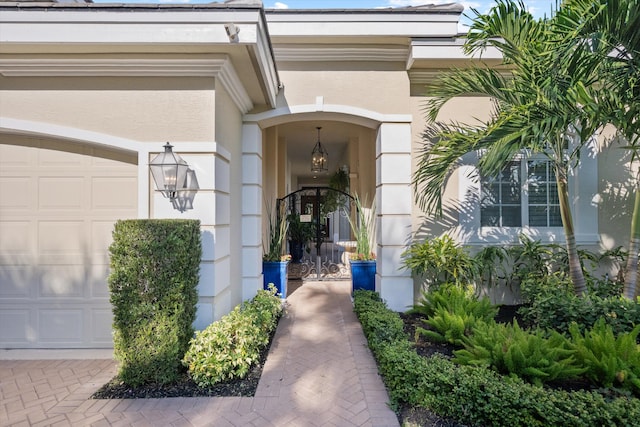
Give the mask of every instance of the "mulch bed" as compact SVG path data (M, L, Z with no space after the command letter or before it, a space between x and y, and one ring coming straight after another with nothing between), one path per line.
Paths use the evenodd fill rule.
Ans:
M137 387L132 387L124 384L116 378L104 385L92 395L92 399L114 399L147 398L186 397L212 397L245 396L254 396L262 371L265 362L261 359L260 363L255 365L244 379L240 379L224 383L220 383L210 387L204 388L200 387L188 376L187 372L183 372L179 380L174 383L168 384L159 384L153 383L147 384Z
M141 398L188 397L254 397L269 350L277 327L272 332L268 345L261 352L259 361L253 366L246 377L242 379L237 379L205 388L198 386L189 376L186 370L182 373L178 381L168 384L151 383L136 387L132 387L123 383L115 377L93 394L90 398L97 399L118 399Z

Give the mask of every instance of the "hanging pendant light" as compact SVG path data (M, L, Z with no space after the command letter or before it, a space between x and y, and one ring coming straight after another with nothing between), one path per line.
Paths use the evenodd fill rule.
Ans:
M326 150L322 147L320 140L320 131L321 127L317 127L318 136L316 144L312 152L311 165L311 171L315 173L320 173L328 171L328 154Z

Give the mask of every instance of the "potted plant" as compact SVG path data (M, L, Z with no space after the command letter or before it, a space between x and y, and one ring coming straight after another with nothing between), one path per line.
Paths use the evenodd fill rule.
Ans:
M345 203L348 197L346 194L349 188L350 183L349 176L346 170L342 168L340 168L333 174L329 180L329 185L330 191L327 191L322 204L321 211L323 216L340 209Z
M352 282L352 291L361 289L375 291L376 256L372 249L373 245L372 239L375 237L375 201L373 201L369 209L364 209L358 195L354 197L356 210L355 220L348 216L350 226L356 241L356 252L350 256L350 266Z
M290 214L288 217L288 230L289 246L291 258L291 262L296 263L300 262L304 254L305 246L309 240L311 240L314 236L314 225L309 222L302 222L299 214Z
M287 292L287 265L291 256L283 254L284 243L287 233L287 222L284 216L280 217L273 209L269 209L270 213L268 219L268 241L266 247L263 247L264 252L263 259L263 286L265 290L268 290L270 284L275 285L281 298L286 298Z

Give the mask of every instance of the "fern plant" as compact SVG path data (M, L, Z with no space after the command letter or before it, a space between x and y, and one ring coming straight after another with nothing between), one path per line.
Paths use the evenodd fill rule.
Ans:
M586 370L578 364L574 355L575 351L566 337L552 330L549 336L544 331L537 329L533 331L523 330L515 320L513 324L501 324L494 322L484 322L476 323L472 334L463 339L464 349L455 351L454 362L465 365L480 366L490 368L500 373L517 376L536 385L540 385L544 382L577 377Z
M569 328L578 361L586 367L585 377L594 383L606 387L618 386L633 391L636 395L640 395L640 351L637 344L637 338L640 331L640 325L635 326L631 332L621 334L616 337L611 326L607 325L602 317L594 325L592 329L582 334L577 324L573 323Z
M456 286L451 284L447 284L436 290L423 292L420 300L410 311L414 313L418 313L430 318L440 309L444 309L451 312L460 313L469 313L479 318L489 320L494 318L498 310L486 297L480 298L474 295L472 287Z
M446 342L456 345L461 345L464 336L469 335L477 322L485 322L492 321L497 313L497 308L492 305L487 297L478 300L469 286L466 290L460 286L446 285L438 289L430 292L424 292L421 301L413 307L413 312L422 314L427 317L426 323L434 329L416 328L416 340L419 335L423 335L429 339L439 342Z

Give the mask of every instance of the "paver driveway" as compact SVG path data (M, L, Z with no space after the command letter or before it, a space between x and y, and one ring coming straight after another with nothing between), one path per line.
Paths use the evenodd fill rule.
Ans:
M132 399L95 400L88 397L113 376L117 367L112 359L0 360L0 426L80 426L84 425L103 426L378 426L388 427L398 426L397 418L387 405L388 397L352 307L349 282L307 282L288 296L287 313L279 324L255 397ZM15 354L31 355L30 352L11 351L0 354L3 359L9 359Z

